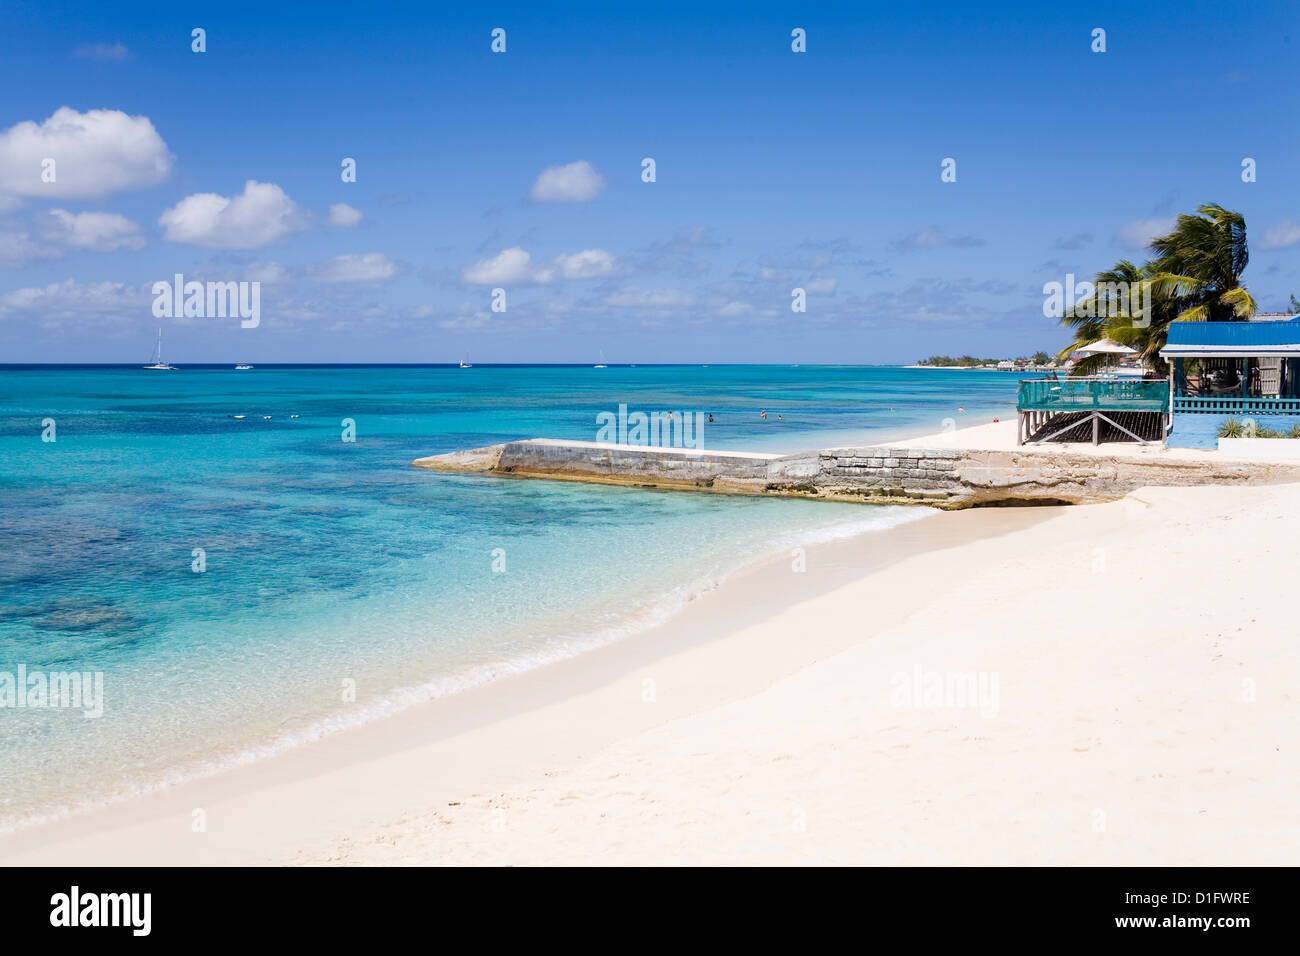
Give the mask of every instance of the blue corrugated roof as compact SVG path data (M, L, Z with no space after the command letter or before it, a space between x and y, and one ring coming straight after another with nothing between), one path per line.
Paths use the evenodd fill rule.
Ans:
M1288 320L1248 322L1240 321L1172 322L1169 327L1166 346L1161 354L1176 354L1180 352L1206 354L1213 350L1223 349L1229 354L1260 354L1248 350L1281 350L1287 352L1300 351L1300 317Z

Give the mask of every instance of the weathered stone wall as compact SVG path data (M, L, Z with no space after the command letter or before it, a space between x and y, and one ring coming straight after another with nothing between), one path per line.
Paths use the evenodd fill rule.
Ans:
M474 453L482 460L493 460L489 470L497 474L688 489L761 493L766 490L769 463L782 459L780 455L703 451L699 452L651 446L628 446L575 441L531 440L510 443ZM422 460L416 464L441 468L444 455Z
M959 499L963 493L957 467L963 453L956 449L930 449L876 446L826 450L818 453L817 483L821 496L843 498L875 497L941 504Z
M1053 450L990 451L873 446L832 449L786 456L732 452L714 452L548 440L530 440L422 459L415 464L435 469L728 493L777 495L892 504L924 504L951 509L983 505L1077 503L1113 500L1145 485L1191 485L1300 480L1300 466L1278 463L1221 461L1208 454L1204 459L1069 453Z

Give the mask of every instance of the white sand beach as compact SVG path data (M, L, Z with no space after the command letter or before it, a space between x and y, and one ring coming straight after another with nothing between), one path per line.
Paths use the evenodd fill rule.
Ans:
M920 437L908 438L907 443L917 447L1004 451L1017 451L1028 454L1065 455L1092 457L1131 457L1173 459L1189 461L1204 460L1208 458L1221 460L1236 459L1222 452L1190 448L1168 447L1157 443L1141 444L1134 442L1108 442L1095 446L1088 442L1062 442L1017 444L1017 426L1014 414L1010 418L1002 420L952 429Z
M803 574L785 557L739 575L659 627L594 652L446 699L247 767L0 840L0 858L9 863L594 864L1284 864L1294 862L1300 822L1294 749L1300 744L1300 661L1289 598L1300 524L1300 484L1276 486L1146 489L1120 502L1071 508L993 509L940 514L891 531L809 549ZM977 697L961 699L965 679Z

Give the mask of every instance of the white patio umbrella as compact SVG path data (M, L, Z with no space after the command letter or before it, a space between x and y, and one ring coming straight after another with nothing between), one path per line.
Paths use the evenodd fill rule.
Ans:
M1107 338L1103 339L1080 348L1079 351L1094 354L1104 354L1108 356L1106 369L1110 370L1110 355L1127 355L1136 354L1137 350Z
M1134 354L1137 350L1107 338L1105 338L1086 346L1081 347L1079 351L1097 354Z

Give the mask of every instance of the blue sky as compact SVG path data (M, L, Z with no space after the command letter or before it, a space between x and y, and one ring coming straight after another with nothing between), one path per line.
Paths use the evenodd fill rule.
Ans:
M1044 282L1091 275L1122 257L1141 259L1143 240L1177 214L1213 200L1246 214L1253 253L1245 281L1264 310L1281 310L1300 288L1296 5L1286 3L1016 4L503 4L490 7L319 3L295 13L263 4L128 4L87 11L62 3L7 3L0 45L0 362L136 361L147 357L161 323L170 361L557 361L664 362L900 363L934 353L1004 356L1060 348L1067 340L1042 313ZM261 281L262 323L253 330L225 318L154 319L150 286L179 272L194 280ZM44 150L62 160L55 184L38 182ZM340 181L342 158L356 158L357 182ZM490 52L492 28L506 29L506 53ZM940 182L940 162L956 159L957 182ZM807 30L807 53L791 52L793 28ZM1241 182L1242 158L1257 161L1257 182ZM191 52L193 27L206 29L207 52ZM807 312L790 311L793 288L806 289ZM491 312L492 288L506 289L506 312ZM655 158L657 182L642 182L642 158ZM1095 27L1106 29L1106 53L1090 51Z

